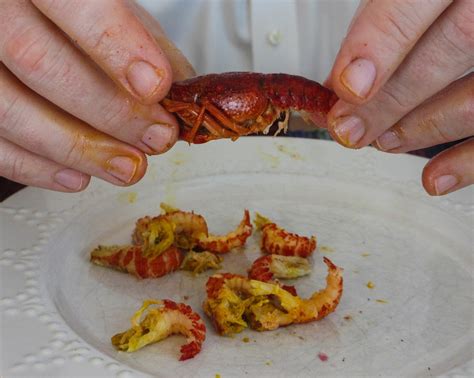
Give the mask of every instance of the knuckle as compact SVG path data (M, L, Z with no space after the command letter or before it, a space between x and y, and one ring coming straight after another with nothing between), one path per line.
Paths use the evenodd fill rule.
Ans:
M404 50L408 48L413 44L417 37L416 21L412 19L413 17L406 14L402 14L400 10L395 7L392 7L381 15L374 15L373 24L377 31L383 34L385 46L390 49L397 52L401 49Z
M9 62L12 68L23 75L28 79L36 80L46 74L50 68L48 64L49 51L48 46L51 39L51 35L40 27L33 26L25 29L18 33L13 33L11 38L5 43L5 57Z
M414 96L410 94L411 90L407 88L401 87L400 83L396 84L392 81L388 81L380 90L379 100L381 104L391 104L391 105L397 113L404 114L412 108L412 102L413 101L409 100L414 98Z
M7 127L11 129L14 128L20 118L18 114L22 113L16 110L19 106L19 100L20 96L19 94L11 96L5 95L0 94L0 130L3 129L5 130ZM0 83L2 82L0 73Z
M474 5L471 3L469 8L464 12L460 12L459 18L455 24L458 27L459 35L463 43L465 43L471 53L474 48Z
M7 166L7 177L16 182L20 182L25 179L24 174L25 176L25 170L26 158L24 154L15 153L13 150L7 158L7 160L9 163Z
M458 11L457 13L446 16L446 22L440 24L440 30L442 39L454 50L456 54L465 59L467 58L472 62L474 58L474 3L462 11Z
M435 136L438 143L447 143L452 141L456 138L453 135L453 130L450 131L442 121L433 117L430 117L425 120L421 124L422 129L427 129L431 131Z
M67 6L68 2L67 1L57 0L32 0L33 4L39 7L43 10L47 12L53 9L58 9L60 10L66 6Z
M63 164L70 167L77 167L81 165L84 159L85 151L87 151L89 145L87 137L79 132L78 132L73 135L71 142L65 149L66 153L63 160Z
M466 79L468 83L468 89L466 98L462 113L462 119L464 124L471 128L472 133L474 136L474 121L473 123L474 117L474 73L470 73Z
M118 127L124 126L134 117L133 112L133 107L130 100L124 98L121 91L117 89L113 96L106 102L102 108L102 130L107 133L116 132Z

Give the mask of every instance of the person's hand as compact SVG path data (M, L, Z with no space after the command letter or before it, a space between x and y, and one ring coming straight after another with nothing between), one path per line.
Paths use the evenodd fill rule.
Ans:
M177 140L178 131L176 119L157 103L168 93L172 80L179 80L193 75L194 71L185 58L166 37L159 25L146 11L131 1L119 0L32 0L0 0L0 175L19 183L61 191L72 192L84 190L92 175L118 185L129 185L135 183L144 175L146 168L146 154L157 154L168 150Z
M474 136L474 74L466 74L474 65L474 0L446 1L442 0L426 1L362 1L353 19L326 84L336 92L340 99L331 110L328 119L328 129L333 138L346 147L359 148L372 144L381 151L397 153L411 151ZM430 195L442 195L474 183L474 138L470 138L440 153L427 164L422 175L423 185Z

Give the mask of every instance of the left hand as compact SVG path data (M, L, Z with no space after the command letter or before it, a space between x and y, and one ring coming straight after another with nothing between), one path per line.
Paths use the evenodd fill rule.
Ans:
M371 1L363 0L353 19L326 84L334 90L340 98L329 114L328 127L331 136L342 145L352 148L359 148L372 144L380 150L393 153L406 152L474 136L474 73L466 74L474 65L474 0L398 1ZM474 183L474 137L438 154L426 166L423 172L423 185L430 195L443 195Z

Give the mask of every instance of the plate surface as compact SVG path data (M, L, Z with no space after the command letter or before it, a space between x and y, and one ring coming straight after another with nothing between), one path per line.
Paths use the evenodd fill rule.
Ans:
M472 187L443 198L433 198L424 193L419 178L426 160L412 156L396 156L377 152L369 148L358 151L345 150L332 142L289 138L249 137L234 142L220 141L194 147L180 142L170 153L150 159L149 172L140 183L130 188L121 188L95 181L85 193L62 194L29 188L18 193L0 205L0 265L1 357L0 374L7 376L71 376L86 375L103 376L214 377L261 376L284 377L369 375L427 376L443 374L473 374L473 232L474 208ZM178 272L156 280L138 280L131 276L90 264L88 252L98 244L128 243L135 220L140 216L157 214L162 201L187 210L193 210L205 216L213 233L226 233L237 225L245 208L262 213L291 231L318 237L318 248L312 259L314 269L310 276L293 282L303 297L324 286L326 270L321 257L326 256L344 269L344 293L337 311L321 321L260 333L248 330L231 338L217 336L202 309L205 282L212 271L195 278L185 272ZM178 362L181 337L175 336L131 354L116 352L109 341L111 336L128 328L130 317L146 298L167 298L188 303L205 319L208 330L202 352L193 360ZM244 274L253 260L259 256L259 234L254 231L245 249L225 255L223 270ZM317 357L320 352L329 356L326 362ZM373 281L375 288L367 288L368 281Z

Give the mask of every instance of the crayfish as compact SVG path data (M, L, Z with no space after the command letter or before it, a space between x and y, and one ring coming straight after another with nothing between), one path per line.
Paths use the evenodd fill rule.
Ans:
M165 109L179 117L180 131L179 139L192 143L198 144L221 138L230 138L234 140L241 136L259 133L267 134L274 123L278 120L278 128L275 135L282 131L286 132L288 123L290 110L311 114L313 119L317 118L324 125L327 114L338 99L335 93L316 82L303 77L284 74L266 74L246 72L231 72L219 74L212 74L196 77L173 84L167 96L161 103Z

